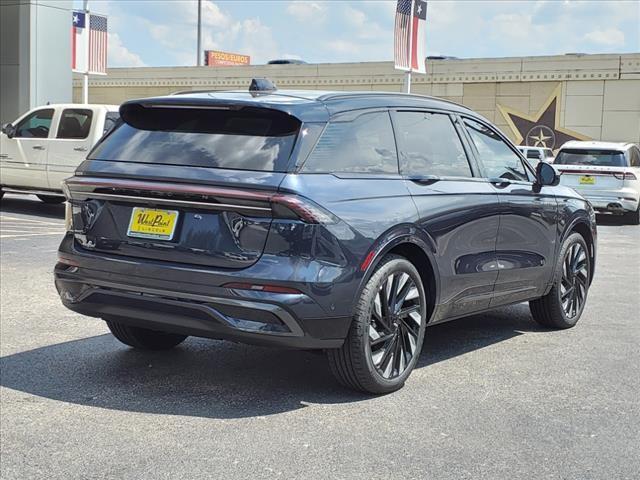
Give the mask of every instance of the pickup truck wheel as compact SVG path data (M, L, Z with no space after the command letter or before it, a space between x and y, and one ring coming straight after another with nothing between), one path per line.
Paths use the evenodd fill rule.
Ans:
M62 203L66 200L65 197L56 196L42 195L36 195L41 201L47 204L57 204Z
M392 392L401 388L413 369L420 355L425 331L427 302L424 288L419 274L414 265L405 258L395 255L386 255L374 272L361 293L347 338L341 348L326 350L332 372L339 382L350 388L370 393L379 394Z
M188 336L163 332L137 327L126 325L113 320L106 320L107 325L113 335L121 342L136 349L149 350L167 350L172 348L183 342Z
M573 233L564 242L559 255L555 273L554 284L548 294L541 298L529 302L530 310L535 321L544 326L557 329L565 329L573 327L578 321L585 307L589 287L591 267L587 244L582 236L578 233Z

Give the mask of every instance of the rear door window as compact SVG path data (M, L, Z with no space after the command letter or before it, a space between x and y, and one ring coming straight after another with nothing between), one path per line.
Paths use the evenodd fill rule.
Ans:
M541 160L541 155L540 151L536 150L528 150L526 156L526 158L531 159Z
M328 124L311 154L302 167L302 171L308 173L398 173L398 168L396 148L389 113L385 111L366 113L361 115L351 121L345 122L335 121Z
M559 152L554 161L555 165L573 165L596 166L610 166L614 167L627 166L626 160L623 152L619 151L578 149L564 149Z
M501 178L509 180L522 181L530 181L527 172L521 159L498 134L487 126L477 121L465 118L464 123L478 154L479 160L482 165L487 178Z
M260 108L244 108L240 110L180 108L165 107L159 108L132 105L123 112L123 122L99 143L90 155L90 159L231 169L283 172L287 170L289 158L300 127L299 120L283 112Z
M65 109L62 113L58 129L57 138L60 139L83 139L87 138L90 132L93 112L89 109Z
M396 136L398 144L400 160L400 170L403 175L428 175L462 177L472 177L472 172L466 154L461 141L449 115L440 113L408 111L396 112L394 117Z

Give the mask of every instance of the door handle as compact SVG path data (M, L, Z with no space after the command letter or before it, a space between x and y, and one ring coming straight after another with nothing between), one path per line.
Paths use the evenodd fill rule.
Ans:
M34 150L45 150L45 147L41 145L36 145L32 147Z
M74 151L83 152L87 151L87 148L85 147L76 147L75 146Z
M408 180L419 185L430 185L437 182L441 180L441 177L434 175L424 175L420 176L412 176L408 177Z
M497 186L502 185L507 185L511 184L511 180L499 177L493 177L488 179L489 182Z

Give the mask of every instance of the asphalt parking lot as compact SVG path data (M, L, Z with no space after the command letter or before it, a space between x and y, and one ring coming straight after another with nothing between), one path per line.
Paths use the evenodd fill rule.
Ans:
M601 220L597 269L585 314L576 328L566 331L547 331L534 324L524 304L430 328L419 364L403 390L380 398L355 394L335 384L322 354L261 348L192 338L170 353L141 353L126 348L109 335L103 323L65 310L57 298L51 275L63 226L64 206L45 205L32 198L7 195L0 206L1 288L0 350L0 475L3 479L278 478L438 478L480 478L637 479L640 466L640 228L607 218Z

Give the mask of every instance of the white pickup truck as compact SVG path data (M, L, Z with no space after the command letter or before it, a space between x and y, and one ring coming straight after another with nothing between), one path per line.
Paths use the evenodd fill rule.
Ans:
M44 106L31 110L13 122L2 126L0 137L0 199L5 192L35 194L45 203L59 203L64 201L61 186L62 181L72 175L76 168L85 158L88 152L104 134L110 130L119 120L118 105L57 104Z

